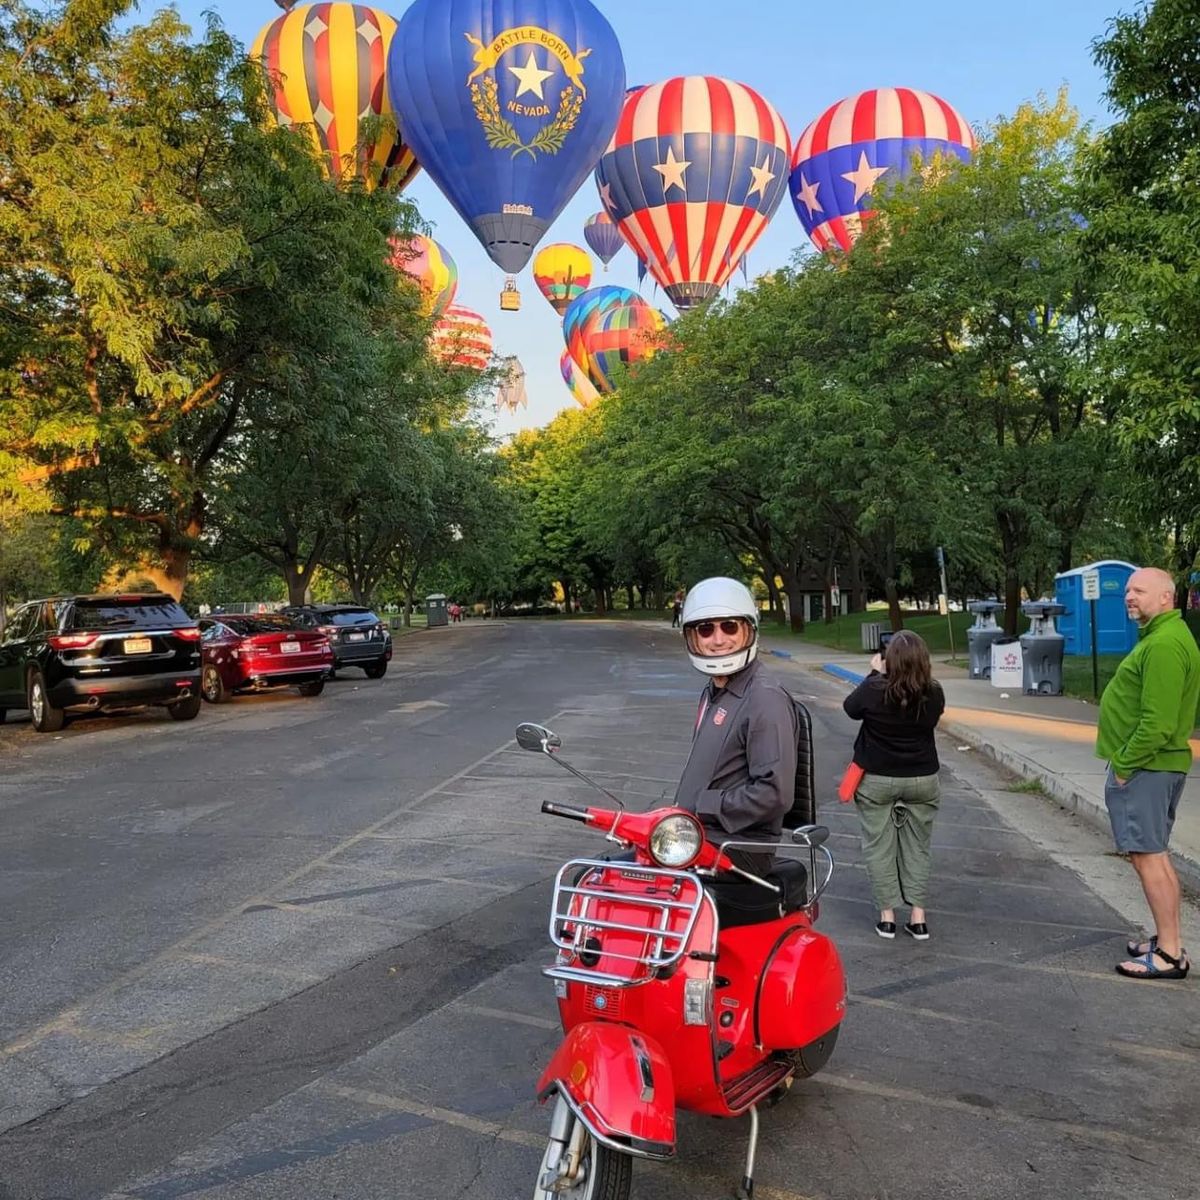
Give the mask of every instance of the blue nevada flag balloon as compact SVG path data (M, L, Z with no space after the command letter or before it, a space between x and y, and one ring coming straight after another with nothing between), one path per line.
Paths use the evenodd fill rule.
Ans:
M513 274L525 265L539 240L598 162L616 127L624 96L625 74L620 46L610 25L589 0L416 0L400 21L387 58L388 91L407 145L502 269Z

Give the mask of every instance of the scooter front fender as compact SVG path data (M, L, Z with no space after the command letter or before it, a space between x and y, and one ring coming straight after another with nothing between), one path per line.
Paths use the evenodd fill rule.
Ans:
M654 1038L626 1026L599 1022L586 1022L574 1027L556 1052L538 1082L538 1098L544 1101L557 1091L597 1141L621 1153L652 1159L670 1159L675 1153L675 1090L671 1068L663 1049Z

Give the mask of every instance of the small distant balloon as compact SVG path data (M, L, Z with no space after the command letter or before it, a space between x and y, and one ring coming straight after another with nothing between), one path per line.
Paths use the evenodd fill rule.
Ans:
M435 325L431 335L431 352L442 363L481 372L489 366L493 347L492 332L482 315L463 306L451 305Z
M560 358L560 369L563 379L576 402L585 410L599 399L599 393L588 377L583 368L577 363L568 350L564 350Z
M308 134L328 176L338 183L358 179L369 189L379 186L400 192L419 170L417 160L391 124L375 143L360 142L359 125L364 117L395 118L384 88L386 54L398 23L381 10L358 4L335 2L310 4L293 11L290 4L279 3L287 11L263 27L250 50L250 57L263 65L268 73L267 98L274 121L282 126L303 128Z
M389 243L392 250L390 261L394 268L405 273L418 284L423 297L422 310L426 316L440 317L454 300L458 282L458 269L452 257L439 243L423 235L414 235L407 238L390 238Z
M610 216L605 212L598 212L586 220L584 227L584 237L590 247L601 260L607 270L608 265L625 244L620 232Z
M802 132L791 158L790 190L798 218L816 247L823 252L850 250L865 224L875 213L871 198L875 189L909 176L916 162L928 163L938 154L968 161L976 146L976 137L964 117L947 102L929 93L907 88L883 88L864 91L832 105Z
M497 411L504 410L511 414L515 413L518 407L527 408L528 401L525 384L526 376L525 371L517 356L510 356L500 360L503 371L501 382L497 390L496 401Z
M533 270L535 282L543 295L561 317L571 303L590 286L592 274L592 260L584 249L569 243L556 243L543 248L534 259Z

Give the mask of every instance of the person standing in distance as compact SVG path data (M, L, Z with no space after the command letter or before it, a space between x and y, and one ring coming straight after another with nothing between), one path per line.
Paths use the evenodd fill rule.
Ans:
M946 705L942 689L932 677L930 657L924 641L915 633L901 630L892 636L884 653L873 656L870 673L844 701L844 712L862 723L854 745L853 762L865 771L854 796L860 819L863 855L879 916L875 932L884 939L894 939L896 931L895 909L902 903L910 906L910 919L904 930L917 941L930 938L925 911L930 870L932 826L940 800L939 765L934 732Z
M727 841L777 843L782 839L782 821L794 802L797 755L798 720L791 697L757 662L758 609L748 588L730 578L716 577L701 581L688 591L682 610L683 637L692 666L710 678L701 695L694 725L692 747L678 786L675 804L698 815L711 842L722 844ZM761 877L771 871L773 852L736 849L728 852L736 866ZM729 889L761 888L733 877L724 884ZM721 905L722 880L713 889Z
M1130 575L1125 592L1126 612L1140 625L1139 643L1121 662L1101 697L1095 754L1109 762L1104 796L1117 849L1128 854L1138 875L1154 921L1154 935L1146 942L1130 941L1126 949L1131 958L1116 965L1117 973L1135 979L1185 979L1191 965L1182 944L1180 884L1168 854L1169 838L1192 758L1189 737L1194 725L1200 690L1200 649L1174 604L1174 580L1159 568L1141 568Z

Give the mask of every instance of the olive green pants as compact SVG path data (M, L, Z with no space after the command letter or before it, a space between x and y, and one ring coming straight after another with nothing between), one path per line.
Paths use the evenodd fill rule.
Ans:
M877 908L882 911L895 908L901 904L925 908L930 870L932 826L940 800L938 775L903 778L867 773L862 779L854 797L861 822L861 843L865 863Z

